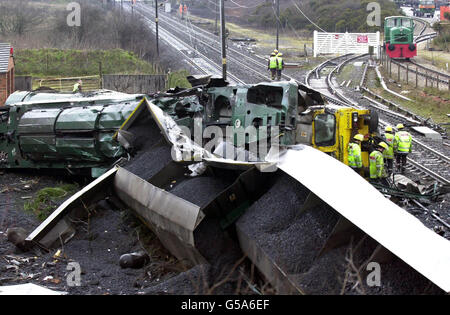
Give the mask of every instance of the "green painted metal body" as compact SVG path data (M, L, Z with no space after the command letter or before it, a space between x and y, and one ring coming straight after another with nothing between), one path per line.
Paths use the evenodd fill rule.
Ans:
M408 17L402 16L395 17L386 17L384 27L385 39L385 43L390 44L413 44L414 38L414 32L415 24L413 19Z
M129 95L122 98L103 98L98 96L94 98L84 97L80 99L75 98L69 101L65 98L46 100L40 99L35 103L29 101L12 104L0 109L0 168L67 169L73 171L90 170L95 176L99 175L113 163L125 155L125 151L113 137L115 133L138 105L142 101L143 95Z
M263 83L255 85L251 87L241 87L237 89L236 98L236 104L233 109L232 121L234 133L242 134L242 131L250 127L254 127L257 129L262 126L278 126L282 135L280 138L280 144L285 145L291 145L295 144L298 109L298 101L299 93L297 84L289 82L277 82L275 83ZM258 131L257 138L252 138L251 135L246 135L245 144L258 141L270 136L269 131L262 135ZM239 143L239 139L235 136L235 145L241 146L244 143Z
M269 82L252 85L222 86L215 86L185 91L172 96L165 94L152 100L156 105L171 115L179 125L188 126L192 131L195 117L202 118L203 128L213 125L225 128L230 127L234 137L234 145L241 146L270 137L270 132L259 133L259 126L278 126L281 134L280 140L282 145L290 145L295 144L297 119L299 102L299 86L294 82ZM245 139L236 135L241 134L250 127L255 127L256 135L246 135Z

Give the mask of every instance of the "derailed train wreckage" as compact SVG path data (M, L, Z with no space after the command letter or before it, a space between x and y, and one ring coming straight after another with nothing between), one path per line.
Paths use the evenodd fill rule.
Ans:
M318 293L320 273L338 272L334 267L326 271L316 266L321 261L333 261L339 250L351 240L363 242L366 233L375 243L367 257L368 261L381 261L393 253L446 292L450 292L450 242L427 228L418 220L387 199L363 178L347 167L347 144L355 133L374 135L379 120L369 111L325 105L319 93L294 82L265 83L249 86L231 86L219 79L200 78L192 81L195 87L187 90L175 89L139 102L110 139L119 143L124 159L62 205L27 238L28 243L48 247L62 239L68 241L73 234L71 218L85 214L84 205L113 193L140 217L155 233L167 249L178 258L190 265L205 264L233 264L238 258L241 249L280 293ZM363 148L364 166L368 165L369 140ZM329 293L339 284L330 282ZM331 278L338 282L338 276L334 273Z
M122 147L112 139L115 132L143 99L144 95L132 95L104 90L93 93L76 95L45 92L16 92L9 97L4 107L0 107L0 168L37 168L66 169L73 173L92 170L92 175L101 174L125 153Z

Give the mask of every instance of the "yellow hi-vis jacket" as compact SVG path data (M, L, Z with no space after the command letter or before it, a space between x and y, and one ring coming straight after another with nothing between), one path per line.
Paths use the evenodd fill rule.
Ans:
M406 131L400 131L395 134L394 141L394 151L397 153L403 154L407 154L411 152L412 148L412 136Z
M361 149L359 145L355 143L349 143L348 150L348 165L352 168L362 168L363 164L362 165Z
M279 70L283 70L284 68L284 62L282 57L277 57L278 66L277 69Z
M379 151L375 150L370 154L369 159L370 178L373 179L383 178L385 177L384 164L384 159L383 154Z
M75 83L73 89L73 91L74 93L79 91L80 84L79 83Z
M388 146L388 150L384 150L383 154L385 159L394 159L394 135L389 133L385 133L385 139Z
M276 56L272 56L271 58L270 56L269 63L269 69L277 69L278 67L278 60Z

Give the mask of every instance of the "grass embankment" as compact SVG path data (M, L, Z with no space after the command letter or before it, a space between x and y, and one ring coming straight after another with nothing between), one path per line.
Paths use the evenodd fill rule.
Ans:
M436 88L422 88L416 89L415 86L403 84L400 87L394 84L390 84L387 82L388 87L395 92L400 93L407 91L409 92L404 95L413 100L412 102L401 99L385 91L377 81L376 87L371 90L376 93L417 114L425 118L430 118L437 123L448 123L449 120L447 116L450 112L450 91L439 90ZM383 74L386 78L388 77L384 72Z
M446 65L450 66L450 54L449 52L441 51L432 51L423 50L419 51L419 57L418 59L422 58L427 61L434 65L436 67L440 69L442 72L449 71L449 69Z
M99 75L101 70L101 74L159 74L163 72L159 67L152 64L137 57L134 53L120 49L104 50L72 50L50 49L24 49L15 51L16 75L27 75L40 78L53 77L73 77ZM176 85L184 87L189 87L189 83L185 78L187 74L186 70L170 73L169 80L169 87L173 87Z
M75 184L67 184L57 187L47 187L40 190L36 195L32 201L25 203L24 209L36 215L39 220L44 221L58 206L60 201L66 199L77 191L79 187Z

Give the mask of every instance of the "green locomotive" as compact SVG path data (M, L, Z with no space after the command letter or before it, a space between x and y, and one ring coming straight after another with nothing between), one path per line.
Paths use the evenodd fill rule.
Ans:
M414 40L414 34L415 24L413 19L405 16L393 16L385 18L384 29L384 45L387 55L393 59L409 59L417 56L417 46Z

